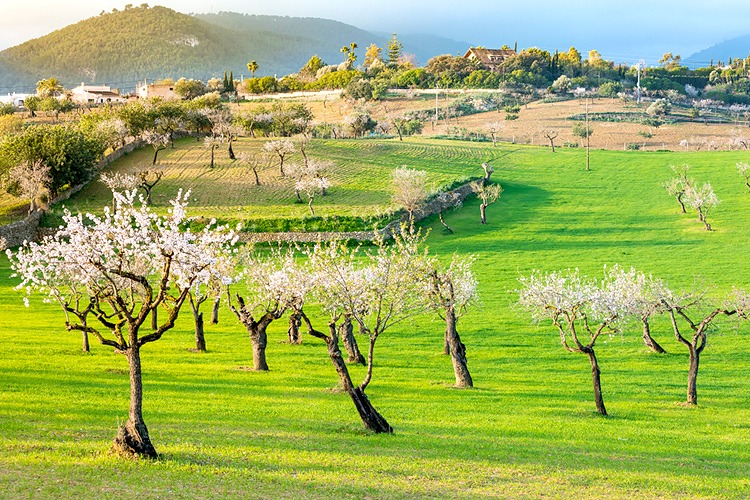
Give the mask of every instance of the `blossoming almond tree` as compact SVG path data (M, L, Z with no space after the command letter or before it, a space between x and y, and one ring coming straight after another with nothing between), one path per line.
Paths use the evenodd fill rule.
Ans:
M685 203L696 210L700 221L703 222L704 226L707 231L711 231L712 227L707 220L709 211L720 202L710 183L704 183L701 187L691 186L685 191Z
M466 311L469 305L477 298L477 283L471 270L471 259L454 256L452 260L448 266L441 265L436 259L430 259L426 271L429 277L426 283L426 296L430 308L434 310L446 323L444 342L451 356L457 388L473 387L473 381L467 366L466 349L460 338L457 329L458 320Z
M423 259L427 258L423 236L402 226L400 234L395 235L393 245L388 245L382 240L376 240L377 250L365 253L363 260L355 260L353 253L338 242L316 246L310 255L316 278L315 292L331 319L328 335L314 329L306 315L302 317L308 327L308 333L324 340L328 347L329 356L340 378L343 389L349 394L366 428L377 433L391 433L393 429L383 416L373 406L364 392L373 379L374 349L379 337L390 328L424 310L423 279L418 270L424 268ZM339 350L336 321L347 315L360 325L369 338L366 375L358 386L354 385Z
M700 357L706 346L709 330L717 316L722 315L732 316L736 314L746 320L750 311L750 295L746 292L739 290L735 290L721 307L711 306L705 291L666 296L662 298L663 306L669 316L676 340L688 349L689 357L689 363L686 405L697 405L697 380ZM693 331L692 336L684 334L685 328L681 328L680 323L687 324L687 329Z
M101 326L95 327L79 314L68 315L66 328L86 332L128 359L130 380L130 403L128 421L120 428L113 447L123 453L156 458L157 453L150 439L142 413L143 395L140 349L147 344L158 340L173 327L183 304L195 284L215 279L228 280L226 276L217 275L217 263L226 257L236 238L233 233L211 224L198 234L184 229L187 219L185 211L189 194L180 192L172 202L171 216L165 218L152 212L147 203L135 206L135 190L124 194L116 194L117 210L112 212L106 207L104 217L65 213L63 226L57 234L45 238L39 243L27 243L14 254L9 252L14 272L22 279L19 288L45 293L50 299L64 303L70 312L87 313L95 317ZM166 320L155 329L144 335L140 331L149 316L157 307L166 311Z
M244 270L240 280L244 283L248 292L243 296L235 292L237 306L233 304L231 290L226 290L230 309L245 327L250 337L253 351L253 366L255 371L269 371L266 359L267 334L266 330L270 323L281 318L288 309L301 309L299 303L303 303L306 294L312 284L310 277L304 273L296 262L293 250L283 251L276 249L267 256L260 256L248 252L240 259Z
M529 277L524 277L519 280L522 286L519 292L519 304L531 313L535 320L551 319L560 336L563 347L570 352L586 354L590 360L596 407L600 414L607 416L601 389L600 370L594 349L597 339L605 332L615 332L618 321L626 318L634 310L633 295L634 271L626 272L616 266L605 270L605 276L600 283L580 275L577 271L543 273L535 270Z

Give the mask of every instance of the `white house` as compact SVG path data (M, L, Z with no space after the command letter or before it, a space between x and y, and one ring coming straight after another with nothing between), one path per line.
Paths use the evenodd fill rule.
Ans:
M87 103L92 104L115 103L124 103L128 100L121 96L117 90L112 90L110 86L106 85L86 85L82 82L81 85L71 90L71 98L74 102L83 104Z
M5 96L0 95L0 103L5 104L11 104L16 107L22 107L26 98L33 94L19 93L14 93L12 94L8 94Z

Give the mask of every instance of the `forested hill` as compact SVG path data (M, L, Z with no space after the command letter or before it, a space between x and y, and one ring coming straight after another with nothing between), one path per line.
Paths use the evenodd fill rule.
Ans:
M336 63L343 59L339 48L356 41L361 62L366 45L373 43L384 46L389 36L371 33L343 23L324 19L245 15L233 13L186 15L164 7L134 7L123 10L104 13L0 52L0 93L16 90L31 90L38 80L52 76L59 78L67 88L84 81L109 84L125 91L133 91L138 80L186 77L205 79L222 75L225 70L233 70L236 77L247 72L246 63L253 59L259 63L258 75L282 75L297 71L315 53L329 63ZM415 54L421 64L434 55L458 52L467 48L467 44L433 36L410 35L401 37L405 51Z
M712 60L715 65L720 61L726 64L730 58L747 58L750 53L750 35L748 35L724 41L689 56L684 62L690 65L694 63L698 66L707 66Z

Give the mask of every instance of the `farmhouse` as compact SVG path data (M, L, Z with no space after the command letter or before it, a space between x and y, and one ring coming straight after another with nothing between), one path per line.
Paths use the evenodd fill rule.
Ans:
M20 107L23 106L25 99L32 94L18 93L15 92L11 94L8 92L7 96L0 96L0 104L11 104L16 107Z
M470 47L463 57L470 60L476 60L489 71L496 72L500 72L500 66L505 59L516 54L516 51L512 49L489 49L481 47Z
M107 85L87 85L81 82L81 85L71 90L71 100L77 103L85 104L86 103L92 104L113 103L123 103L127 100L120 95L117 89L113 90Z
M137 95L142 99L158 97L169 100L181 99L174 91L174 82L166 83L156 83L148 84L145 80L143 83L139 83L137 87Z

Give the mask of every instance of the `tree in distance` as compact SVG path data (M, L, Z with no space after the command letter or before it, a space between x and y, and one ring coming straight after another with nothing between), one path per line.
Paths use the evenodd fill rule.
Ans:
M269 141L264 144L264 149L266 152L276 154L279 158L279 168L281 177L285 177L284 166L284 160L287 155L292 154L296 151L294 144L289 139L284 139L282 140Z
M41 160L25 161L15 166L8 171L8 183L16 183L19 193L25 198L29 200L29 208L28 215L32 214L38 208L37 201L46 188L51 182L51 170L49 166Z
M684 198L687 191L692 189L694 184L694 180L687 177L687 172L691 166L686 164L681 166L671 166L671 168L677 176L664 183L664 186L670 196L674 197L680 205L682 213L686 213L686 210Z
M497 144L497 137L501 130L504 129L504 123L499 121L494 121L492 122L488 122L485 126L488 132L490 133L492 141L494 148Z
M746 162L738 162L736 165L739 174L744 177L746 187L750 190L750 165Z
M700 221L704 224L704 228L708 231L713 230L707 219L710 210L718 204L719 200L714 191L710 183L705 183L699 188L691 185L685 192L685 201L687 205L696 210Z
M486 184L483 179L479 181L475 181L471 185L472 190L480 200L480 221L482 224L486 224L486 208L498 199L503 190L500 184Z
M259 69L259 65L258 64L255 60L251 60L247 65L247 69L251 72L251 77L255 79L255 72Z
M395 204L403 207L408 212L408 226L413 228L414 222L414 212L421 208L429 194L427 186L427 172L422 170L410 169L404 166L392 171L393 201Z

